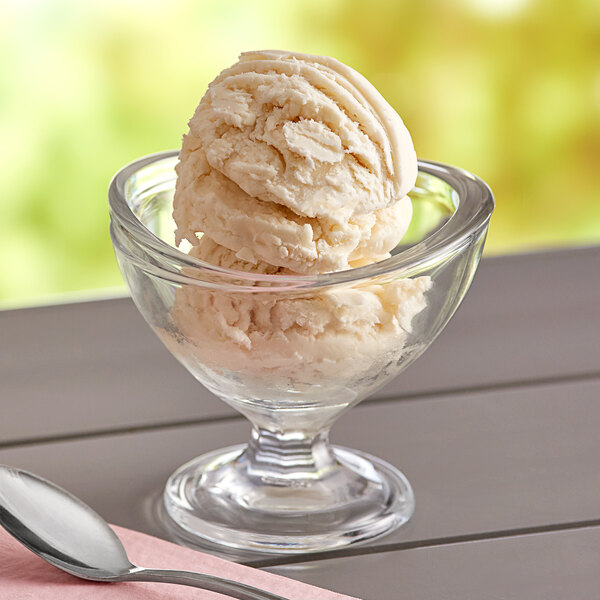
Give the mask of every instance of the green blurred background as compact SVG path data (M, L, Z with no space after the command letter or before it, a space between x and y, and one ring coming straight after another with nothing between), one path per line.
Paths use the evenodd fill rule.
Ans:
M0 301L3 307L53 301L65 293L105 294L122 285L108 236L107 187L113 172L140 155L178 147L187 122L210 80L247 49L278 48L335 56L365 74L400 113L412 134L419 157L455 164L471 170L489 182L498 199L486 250L487 254L600 243L600 1L547 2L528 0L400 0L256 0L252 1L134 0L79 1L75 0L0 0L0 184Z

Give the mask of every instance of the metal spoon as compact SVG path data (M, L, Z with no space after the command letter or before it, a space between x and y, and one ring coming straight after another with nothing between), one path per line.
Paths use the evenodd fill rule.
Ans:
M138 567L131 563L119 538L103 519L88 506L65 490L46 480L28 472L0 464L0 524L15 538L36 554L51 564L77 577L89 580L105 582L145 581L178 584L204 589L224 594L239 600L285 600L281 596L241 583L211 575L185 571L149 569Z

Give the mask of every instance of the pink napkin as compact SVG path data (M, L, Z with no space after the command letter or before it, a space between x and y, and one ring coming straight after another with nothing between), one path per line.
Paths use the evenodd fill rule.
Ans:
M150 583L99 583L83 581L67 574L48 564L24 547L0 527L0 600L31 600L41 598L45 600L176 600L224 600L225 596L200 589L177 585ZM137 566L198 571L231 579L258 587L292 600L354 600L349 597L256 569L240 565L134 531L114 526L132 562Z

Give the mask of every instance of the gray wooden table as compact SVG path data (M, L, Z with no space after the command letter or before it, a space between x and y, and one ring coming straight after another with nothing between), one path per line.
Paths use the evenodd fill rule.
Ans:
M370 600L569 599L600 599L600 247L484 259L469 293L450 324L424 356L386 388L345 415L333 429L333 441L378 455L402 469L413 484L418 505L410 524L381 540L335 553L254 562L258 566L292 577ZM113 523L165 537L154 517L161 486L175 467L203 452L248 438L248 424L201 387L160 344L127 298L119 299L0 312L0 461L36 472L73 491Z

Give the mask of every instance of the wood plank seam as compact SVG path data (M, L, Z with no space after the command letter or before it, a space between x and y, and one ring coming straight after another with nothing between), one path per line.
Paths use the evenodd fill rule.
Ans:
M461 544L469 542L486 541L507 538L514 538L545 533L593 528L600 526L600 519L573 522L552 524L514 529L493 531L444 537L376 545L377 546L361 545L340 550L295 556L286 556L274 558L250 561L243 563L253 567L261 568L297 564L332 559L417 549L438 546L444 546Z

